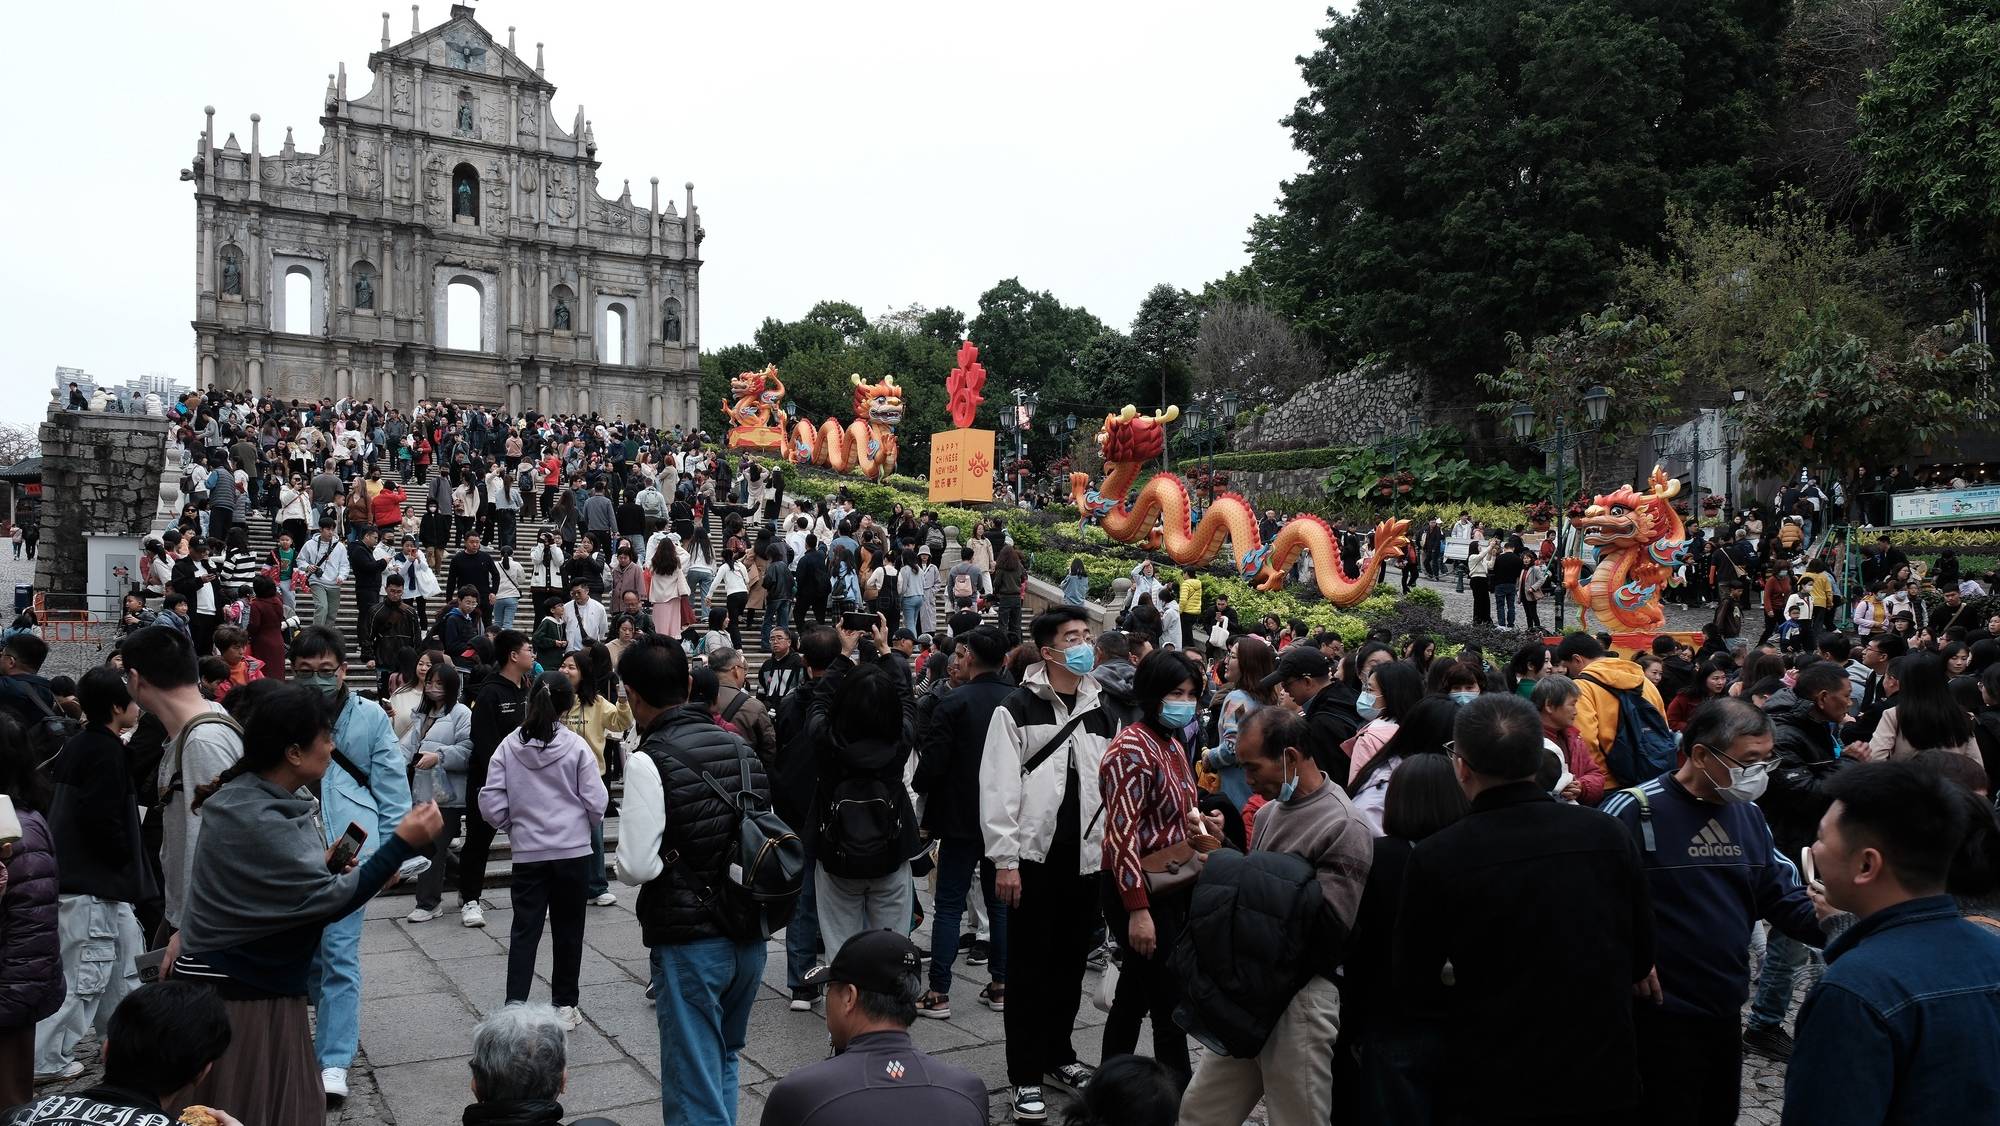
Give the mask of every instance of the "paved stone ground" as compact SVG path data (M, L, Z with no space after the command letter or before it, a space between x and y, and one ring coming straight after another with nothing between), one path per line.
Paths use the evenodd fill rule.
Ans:
M416 926L402 921L414 902L406 895L388 895L369 905L363 938L362 1052L350 1074L351 1095L343 1107L327 1115L328 1126L427 1126L458 1121L468 1095L470 1031L477 1021L502 1005L511 910L506 890L495 889L486 929L463 929L453 914ZM642 996L648 968L629 889L619 888L619 905L589 910L580 982L585 1026L569 1037L569 1091L562 1100L569 1117L602 1114L626 1126L644 1126L660 1117L658 1041L652 1005ZM742 1059L739 1122L756 1124L767 1093L780 1077L829 1053L822 1012L794 1013L787 1008L782 942L773 942ZM985 970L961 963L955 969L953 1017L946 1021L919 1019L912 1031L920 1048L981 1075L993 1095L989 1111L995 1124L1012 1120L1005 1088L1003 1017L975 1000ZM1782 1106L1783 1067L1754 1056L1745 1061L1741 1126L1775 1126ZM1103 1018L1085 996L1079 1008L1074 1047L1085 1062L1098 1062ZM90 1070L62 1088L79 1089L98 1080L93 1039L78 1050ZM539 951L536 999L545 1001L551 954L546 935ZM1138 1044L1147 1051L1151 1033L1142 1031ZM1058 1114L1065 1097L1051 1090ZM1085 977L1086 992L1097 982L1093 972ZM1801 974L1801 993L1812 978Z

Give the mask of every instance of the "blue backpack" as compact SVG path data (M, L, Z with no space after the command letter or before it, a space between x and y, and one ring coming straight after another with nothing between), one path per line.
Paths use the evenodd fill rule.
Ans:
M1618 699L1619 715L1616 736L1606 755L1606 768L1615 779L1630 784L1644 783L1673 770L1676 764L1677 742L1663 714L1647 700L1640 689L1618 689L1586 673L1577 678L1600 687Z

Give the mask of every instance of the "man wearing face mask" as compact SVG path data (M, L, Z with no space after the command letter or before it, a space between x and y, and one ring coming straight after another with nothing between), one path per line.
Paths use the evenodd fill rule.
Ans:
M1322 902L1306 947L1312 954L1311 974L1284 1005L1261 1051L1252 1059L1206 1053L1182 1100L1182 1122L1245 1122L1261 1097L1266 1103L1269 1126L1318 1126L1331 1120L1333 1104L1332 1064L1339 1025L1339 994L1334 982L1373 859L1372 832L1346 794L1308 754L1309 722L1286 708L1263 708L1251 716L1238 736L1237 754L1252 791L1268 800L1257 812L1252 852L1287 852L1312 863ZM1220 815L1210 814L1209 832L1219 833Z
M1635 1000L1633 1017L1650 1121L1671 1126L1729 1126L1737 1119L1742 1055L1740 1015L1749 992L1748 952L1753 925L1761 919L1799 943L1820 948L1826 940L1793 860L1778 849L1756 799L1762 795L1774 761L1770 718L1745 701L1723 696L1696 710L1683 734L1683 756L1676 772L1608 797L1600 809L1624 822L1639 844L1653 902L1658 937L1655 973L1659 997Z
M363 862L384 842L389 841L412 804L403 757L387 714L378 704L346 690L345 638L330 626L314 626L301 631L289 650L294 682L322 692L335 715L332 762L321 784L321 817L330 847L354 822L367 832L358 859ZM358 1044L361 991L361 940L365 905L325 928L309 979L310 994L316 1007L315 1043L326 1097L335 1104L347 1097L347 1073ZM429 864L412 860L397 878L414 876Z
M1008 1003L1005 1012L1007 1066L1017 1120L1033 1122L1048 1118L1041 1085L1046 1074L1074 1092L1086 1087L1095 1072L1077 1059L1072 1040L1087 953L1092 946L1101 860L1100 765L1114 725L1099 705L1099 684L1088 675L1096 662L1085 609L1060 605L1037 615L1029 629L1041 659L1023 672L1021 685L1000 702L986 732L979 772L980 811L986 855L996 867L995 896L1008 907Z

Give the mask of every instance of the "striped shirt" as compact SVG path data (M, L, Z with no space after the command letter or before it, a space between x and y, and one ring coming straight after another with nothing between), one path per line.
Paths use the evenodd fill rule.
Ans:
M1145 909L1149 903L1141 868L1142 856L1181 842L1187 837L1186 813L1195 808L1199 795L1179 740L1162 741L1149 725L1141 721L1124 727L1105 750L1099 775L1106 821L1103 843L1102 871L1113 873L1120 898L1127 910Z

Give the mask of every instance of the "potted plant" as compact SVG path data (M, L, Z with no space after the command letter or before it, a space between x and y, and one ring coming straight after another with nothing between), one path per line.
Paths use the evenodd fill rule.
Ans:
M1553 503L1546 498L1526 507L1526 516L1532 530L1541 533L1547 533L1554 518L1555 511Z

